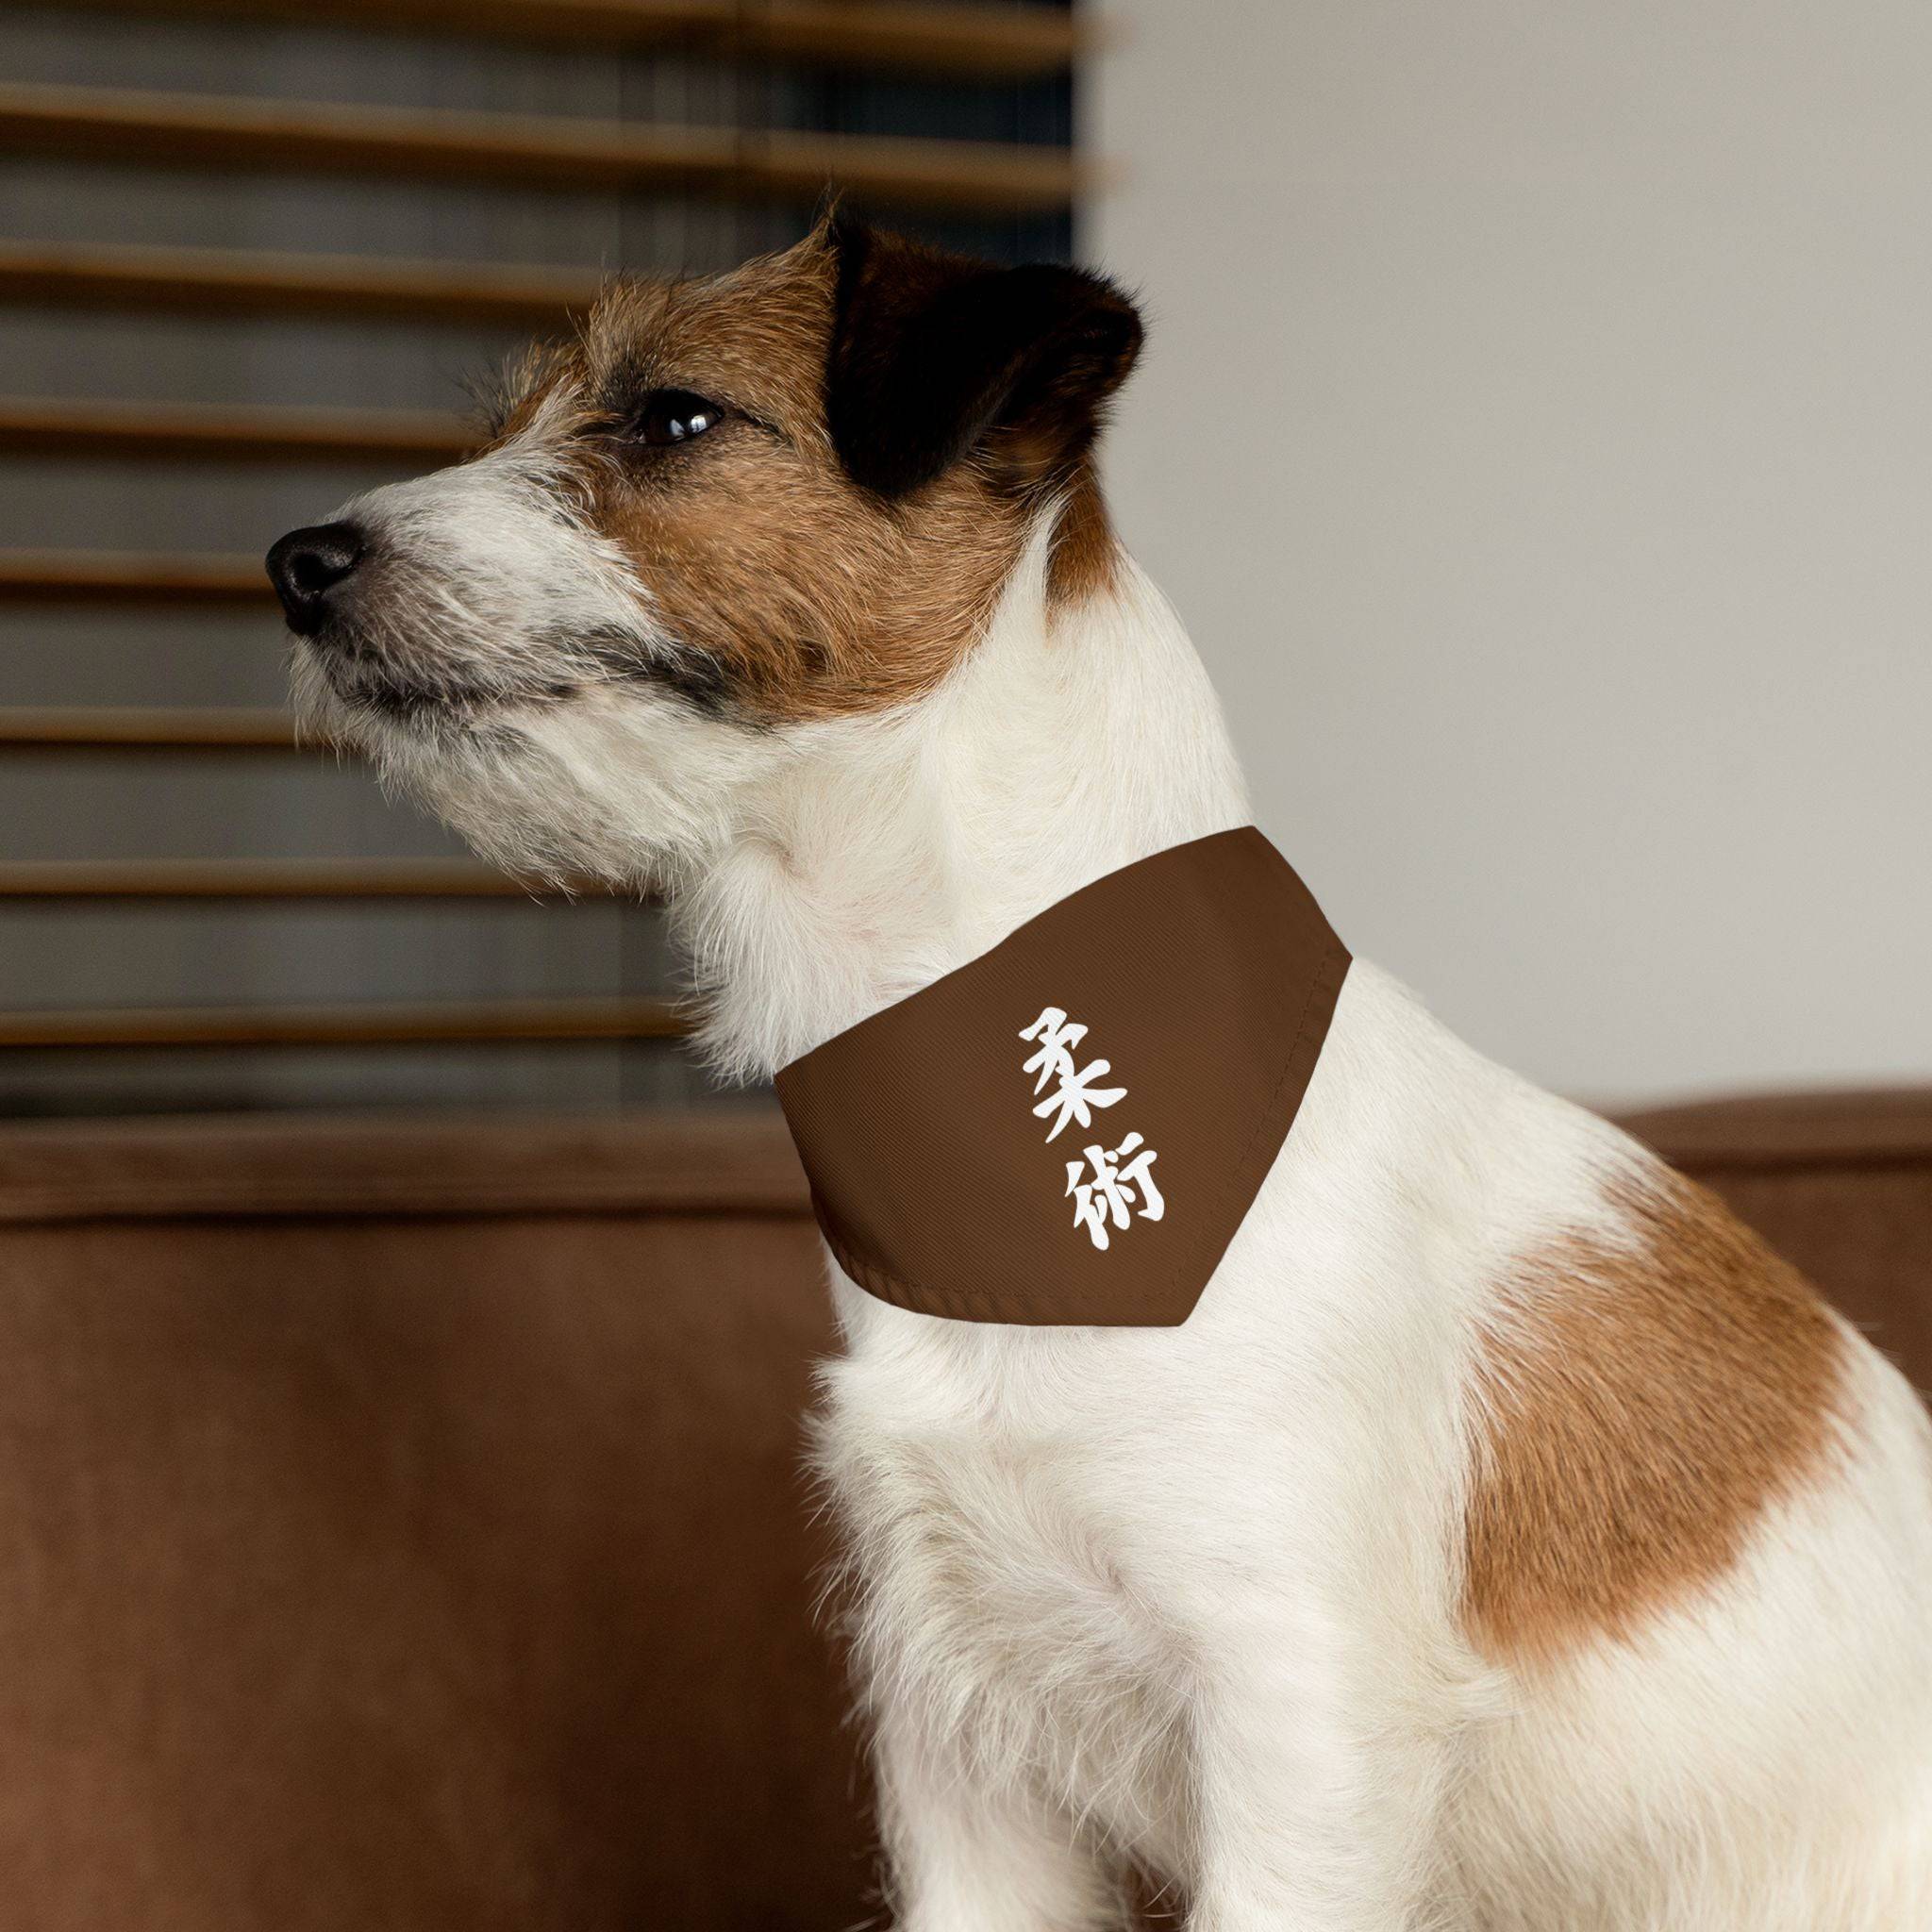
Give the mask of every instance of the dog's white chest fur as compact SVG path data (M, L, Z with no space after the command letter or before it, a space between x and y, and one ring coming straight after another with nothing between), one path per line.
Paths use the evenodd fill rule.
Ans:
M1173 1684L1165 1633L1146 1598L1136 1524L1121 1507L1152 1442L1107 1413L1110 1402L1101 1364L1072 1361L1051 1340L1007 1335L870 1336L828 1373L822 1459L858 1540L862 1642L897 1689L958 1738L976 1776L1074 1793L1087 1829L1167 1851L1178 1847L1184 1713ZM846 1283L841 1296L856 1330L873 1325ZM926 1320L888 1309L882 1328ZM1012 1353L1059 1357L1013 1369Z

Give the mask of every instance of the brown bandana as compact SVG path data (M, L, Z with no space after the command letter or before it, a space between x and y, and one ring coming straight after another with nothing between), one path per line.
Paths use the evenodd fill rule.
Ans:
M1297 875L1252 825L1168 849L1098 879L1021 926L990 952L819 1046L777 1074L776 1091L810 1183L819 1225L842 1269L871 1293L908 1309L958 1319L1027 1324L1177 1325L1191 1314L1287 1138L1323 1044L1350 958Z

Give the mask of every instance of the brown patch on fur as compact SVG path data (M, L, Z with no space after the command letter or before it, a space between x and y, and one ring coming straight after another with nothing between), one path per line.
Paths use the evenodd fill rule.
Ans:
M534 363L511 392L498 440L535 430L568 460L591 523L631 558L664 629L691 662L692 686L755 721L796 721L888 708L920 698L941 681L982 635L1042 502L1062 493L1067 506L1051 552L1050 594L1057 601L1093 592L1111 579L1113 541L1091 467L1081 458L1070 488L1026 462L1024 432L1001 430L916 491L892 498L853 480L827 426L827 366L837 318L839 261L825 227L794 248L713 278L613 284L592 313L580 344ZM685 446L646 450L622 432L645 394L685 389L728 407L723 423ZM878 237L871 260L887 280L955 260Z
M1066 494L1052 541L1048 574L1048 596L1051 604L1064 607L1113 590L1119 560L1118 545L1106 505L1090 463L1084 463Z
M832 264L824 250L808 245L711 281L627 287L598 309L589 341L591 387L620 414L627 393L675 386L722 400L741 412L690 446L641 463L605 462L592 479L593 520L633 558L671 636L718 665L728 691L754 715L795 720L881 708L919 697L940 681L981 633L1025 538L1022 509L991 487L975 462L964 461L906 504L883 504L844 475L825 428L823 390L831 320Z
M1813 1290L1703 1190L1659 1169L1657 1185L1616 1197L1632 1237L1627 1245L1581 1230L1524 1257L1506 1297L1511 1312L1491 1336L1479 1374L1484 1416L1466 1522L1465 1626L1487 1652L1544 1661L1596 1637L1630 1638L1645 1619L1717 1582L1734 1564L1765 1508L1794 1492L1828 1460L1844 1369L1842 1335Z

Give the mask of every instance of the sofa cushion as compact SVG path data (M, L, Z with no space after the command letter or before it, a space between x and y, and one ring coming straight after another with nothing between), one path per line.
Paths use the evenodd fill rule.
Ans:
M14 1124L0 1130L0 1849L8 1924L34 1932L833 1932L875 1919L869 1826L838 1667L808 1610L825 1550L799 1474L811 1363L833 1341L805 1189L774 1112L693 1117L256 1119ZM1650 1112L1631 1124L1732 1202L1925 1382L1932 1381L1932 1093L1759 1100Z

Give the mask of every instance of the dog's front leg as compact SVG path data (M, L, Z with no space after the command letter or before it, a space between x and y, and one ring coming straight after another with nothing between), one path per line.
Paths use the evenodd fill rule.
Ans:
M1079 1841L1073 1821L1019 1790L991 1788L956 1752L921 1736L909 1713L887 1707L878 1716L873 1749L894 1932L1114 1932L1124 1921L1120 1884Z
M1195 1850L1190 1932L1448 1932L1464 1924L1453 1904L1432 1888L1433 1849L1447 1750L1419 1721L1413 1698L1381 1678L1367 1657L1353 1657L1330 1617L1284 1619L1259 1608L1253 1617L1219 1623L1207 1650L1215 1666L1196 1692Z

